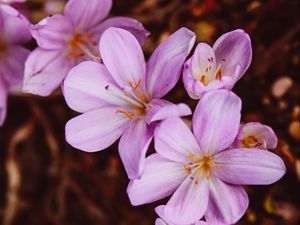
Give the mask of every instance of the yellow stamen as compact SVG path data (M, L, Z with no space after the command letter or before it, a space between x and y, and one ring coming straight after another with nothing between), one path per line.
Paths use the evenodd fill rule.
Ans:
M128 112L125 110L118 109L117 108L116 113L123 113L127 118L131 120L132 118L133 120L134 114L129 112Z

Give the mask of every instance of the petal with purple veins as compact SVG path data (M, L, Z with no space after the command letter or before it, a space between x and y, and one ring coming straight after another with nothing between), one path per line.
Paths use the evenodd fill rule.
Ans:
M274 154L268 151L264 151L257 149L235 149L231 150L226 150L215 155L214 158L214 162L220 166L218 170L214 170L217 177L225 182L233 184L246 185L254 185L271 184L277 181L285 174L286 170L284 163L281 158Z
M216 57L217 62L217 66L221 65L222 76L230 76L236 81L245 73L249 66L251 62L252 58L252 52L251 41L248 34L244 31L239 29L224 34L216 41L213 47Z
M66 5L65 7L64 14L65 15L71 19L74 25L83 30L91 28L99 23L106 17L107 17L111 9L112 5L112 0L89 0L88 3L86 1L78 0L69 0Z
M144 171L142 176L140 179L132 180L127 188L127 192L132 205L140 205L153 202L164 198L172 194L181 183L182 183L186 176L186 173L181 165L176 162L168 161L170 160L165 159L158 154L153 154L146 158Z
M134 36L129 32L125 30L118 28L108 28L103 34L100 41L100 53L105 65L112 76L118 85L122 88L134 87L135 89L140 88L144 90L145 77L146 71L146 67L143 53L141 48L138 42Z
M241 112L241 102L240 98L233 93L227 90L219 90L206 93L199 102L194 113L192 123L193 131L202 151L212 154L220 151L225 149L230 146L236 138L238 131L240 122Z
M147 89L150 96L154 98L161 98L171 90L179 80L184 62L193 47L195 40L195 34L191 31L186 28L181 28L174 33L157 47L153 54L151 56L147 64Z
M209 201L206 213L205 214L205 218L208 224L234 224L243 216L245 212L248 207L249 202L247 194L244 189L240 186L231 185L224 182L212 176L209 185Z
M127 128L130 122L127 117L121 114L116 113L117 107L105 107L103 108L87 112L72 119L67 122L65 129L66 139L69 144L78 149L88 152L94 152L102 150L108 147L116 141Z

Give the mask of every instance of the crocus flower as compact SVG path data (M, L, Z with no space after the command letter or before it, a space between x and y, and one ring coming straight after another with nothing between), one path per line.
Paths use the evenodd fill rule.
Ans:
M136 38L128 31L118 28L109 28L103 34L100 41L100 51L104 64L93 62L84 62L73 68L64 81L63 90L66 101L70 108L83 114L69 121L66 125L66 139L73 147L89 152L95 152L106 148L113 143L122 135L119 144L119 152L129 178L138 178L142 171L146 152L153 136L153 129L157 121L174 116L182 116L191 114L189 107L184 104L176 105L161 99L166 94L174 87L180 77L184 61L188 55L195 41L195 34L186 28L181 28L157 47L146 65L142 50Z
M20 45L23 44L30 40L31 36L29 30L29 23L26 18L21 15L18 11L11 7L7 5L1 5L0 8L0 125L2 125L4 121L6 113L6 102L8 91L14 86L18 84L22 81L24 72L24 64L27 57L30 51Z
M164 208L163 213L168 220L179 225L195 223L204 216L207 222L213 224L223 223L228 224L235 224L246 211L248 204L248 198L246 193L240 185L251 185L270 184L280 179L285 173L285 166L280 157L268 151L264 151L254 148L243 148L227 149L237 136L240 120L241 100L234 94L227 90L217 90L205 94L199 102L194 113L192 121L193 134L180 118L169 118L161 123L156 129L154 137L156 153L146 157L144 171L141 179L131 181L128 187L128 192L131 203L137 205L153 202L173 194Z
M243 148L250 148L269 149L275 149L277 145L278 141L276 136L272 128L270 127L257 122L251 122L245 124L240 127L236 140L233 142L232 147Z
M23 91L26 92L43 96L49 95L57 88L68 73L70 69L81 62L88 60L100 61L101 59L98 48L98 43L103 31L109 27L120 27L128 30L134 34L142 45L148 33L139 21L125 17L114 17L109 19L105 19L109 13L112 6L112 0L91 0L87 1L77 0L69 0L66 5L63 15L58 14L44 19L37 24L31 27L31 33L36 40L39 47L31 53L26 63L25 72L25 77Z
M224 34L216 41L212 49L207 43L199 43L196 48L194 53L190 59L185 64L183 74L183 80L185 88L191 98L198 99L207 91L218 89L231 89L246 71L251 63L252 53L251 41L247 33L239 29Z

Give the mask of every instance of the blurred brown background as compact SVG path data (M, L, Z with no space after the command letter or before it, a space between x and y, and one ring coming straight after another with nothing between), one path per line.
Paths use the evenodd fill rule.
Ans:
M299 80L300 4L298 0L271 0L267 1L259 0L225 0L221 1L209 0L115 0L111 15L120 15L129 16L139 19L152 34L144 47L147 57L159 43L178 28L185 26L196 32L198 40L212 44L222 33L238 28L246 30L251 36L254 51L252 65L233 90L243 99L243 122L259 121L273 127L279 138L279 144L275 152L284 158L287 168L287 173L283 179L273 185L267 186L250 186L246 188L250 198L250 205L246 214L238 224L289 225L300 224L300 168L299 153L300 129ZM127 178L119 158L116 144L104 151L92 154L84 153L69 146L64 140L64 126L67 120L76 115L66 105L59 91L50 97L43 98L27 95L15 94L10 96L8 116L4 126L0 128L0 220L2 225L136 225L153 225L156 216L153 210L159 203L138 207L131 207L126 194ZM30 0L21 6L34 24L45 16L62 10L64 2L57 0ZM166 97L176 102L186 102L194 109L197 102L189 99L180 80L176 88ZM30 47L34 47L34 43Z

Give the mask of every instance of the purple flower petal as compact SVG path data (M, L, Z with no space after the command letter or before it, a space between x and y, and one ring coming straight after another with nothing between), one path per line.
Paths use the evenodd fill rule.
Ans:
M67 16L72 20L73 24L77 26L82 29L95 26L95 25L103 20L109 13L111 9L112 5L112 0L89 0L88 3L86 1L78 0L69 0L66 5L65 7L64 14Z
M275 182L281 178L285 174L286 170L284 163L281 158L274 154L268 151L264 151L257 149L234 149L232 150L226 150L215 155L214 158L215 163L220 164L220 170L215 170L215 173L218 178L224 181L232 184L249 185L253 185L270 184Z
M221 64L221 70L223 76L230 76L236 81L245 73L249 66L251 62L252 58L252 52L251 41L247 33L242 30L238 29L224 34L216 41L213 47L216 57L217 65Z
M73 34L75 30L72 23L68 17L63 15L56 15L49 17L45 18L38 23L39 24L33 25L31 27L31 32L32 36L36 39L38 46L44 49L55 50L63 49L67 47L68 43L68 40Z
M9 43L16 44L22 44L27 42L32 38L30 33L29 30L29 24L28 20L15 9L14 8L7 5L0 5L0 12L1 10L3 16L2 23L3 27L2 34L1 34L3 38L7 40Z
M149 94L154 98L160 98L169 92L175 85L178 81L180 77L182 70L183 64L186 58L190 52L194 44L195 40L195 34L191 31L186 28L181 28L170 36L169 38L159 45L150 58L147 64L147 89Z
M164 210L164 214L168 220L179 225L182 225L194 223L200 220L203 216L207 208L208 200L208 182L203 175L200 179L198 184L194 183L190 176L185 179L185 180L176 191L166 205Z
M141 23L137 20L127 17L113 17L103 21L98 25L92 28L89 32L94 34L98 36L97 37L98 41L105 30L111 27L121 28L128 31L132 34L133 34L140 44L142 46L144 43L146 38L149 34L149 33L144 27L142 23Z
M187 174L182 167L178 166L178 163L167 160L163 158L157 154L153 154L146 158L144 171L141 179L136 180L132 180L129 185L127 191L132 205L140 205L153 202L164 198L168 196L173 193L176 189L183 181Z
M104 65L94 62L83 62L72 69L64 81L64 96L69 107L78 112L85 112L106 106L112 105L119 106L124 105L128 105L128 103L125 99L120 97L125 94L117 87L109 73ZM121 96L116 96L115 92L119 92ZM110 93L113 91L114 93Z
M250 122L240 127L238 135L235 141L232 146L232 148L250 148L269 149L275 149L277 145L278 141L276 135L271 127L262 124L257 122Z
M141 48L138 42L133 35L129 32L125 30L118 28L108 28L103 34L100 41L100 53L105 65L112 76L121 88L127 87L131 84L136 85L141 82L140 86L143 90L145 79L146 70L144 56Z
M151 101L151 107L146 110L146 118L145 118L148 124L152 123L152 122L166 119L172 117L180 117L190 115L192 114L191 110L187 105L182 103L176 104L163 100L159 99L155 99Z
M241 102L240 98L233 93L229 91L225 90L217 90L205 94L201 100L198 104L194 113L192 123L193 131L202 151L208 152L212 154L225 149L232 143L237 135L239 127L241 114Z
M157 218L155 222L155 225L169 225L165 223L162 219L158 218Z
M154 139L155 137L155 148L158 153L165 158L170 159L168 160L179 162L186 163L190 162L187 156L192 155L201 155L202 153L198 144L193 135L191 131L187 126L181 119L177 118L169 118L161 123L156 129Z
M25 61L29 54L29 50L17 45L11 45L13 46L9 46L7 50L6 49L5 57L2 57L0 61L0 69L1 67L0 75L4 81L5 81L9 88L16 85L21 83L23 79L24 75L24 65Z
M74 147L87 152L94 152L102 150L108 147L116 141L121 135L128 126L129 122L128 117L115 113L117 108L115 107L106 107L103 108L87 112L72 119L67 123L65 128L66 138L67 142Z
M208 224L234 224L242 217L246 210L249 202L247 194L243 188L239 186L230 185L225 183L217 178L212 177L209 187L209 201L207 210L205 214L205 218Z
M57 87L59 87L62 81L65 77L71 68L74 66L75 62L72 60L67 59L65 53L58 51L54 51L44 50L40 48L37 48L30 54L25 64L25 73L23 91L29 93L44 96L50 95Z
M191 58L190 72L194 78L200 81L201 77L212 78L214 78L215 72L217 68L216 67L216 59L215 54L213 50L208 44L204 43L199 43L197 46L193 55Z
M135 179L140 178L144 168L145 159L146 157L146 153L151 142L153 135L153 129L149 128L147 124L143 120L139 119L132 123L128 129L124 132L120 140L119 145L119 152L121 159L123 163L129 179Z
M6 118L7 101L7 91L8 91L6 86L2 79L1 80L1 75L0 78L0 126L2 126L4 122L5 116Z

